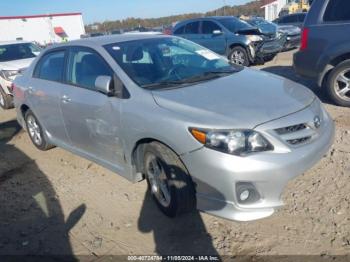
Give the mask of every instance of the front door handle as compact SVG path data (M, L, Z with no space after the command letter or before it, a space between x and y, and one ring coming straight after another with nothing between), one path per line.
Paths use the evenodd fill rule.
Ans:
M67 95L63 95L62 98L62 102L65 103L69 103L71 100Z

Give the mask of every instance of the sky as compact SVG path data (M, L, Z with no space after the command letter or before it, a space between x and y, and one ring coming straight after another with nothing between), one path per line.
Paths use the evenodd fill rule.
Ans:
M101 22L107 20L114 20L123 19L129 17L152 18L171 15L194 12L203 12L210 11L223 6L225 2L228 5L241 5L252 0L0 0L0 16L16 16L42 14L54 13L77 12L82 12L85 25L95 22Z

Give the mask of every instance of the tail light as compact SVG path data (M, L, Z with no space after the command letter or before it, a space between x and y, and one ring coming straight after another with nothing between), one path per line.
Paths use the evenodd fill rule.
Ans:
M308 46L309 34L310 29L305 27L302 29L301 38L301 42L300 51L306 50Z

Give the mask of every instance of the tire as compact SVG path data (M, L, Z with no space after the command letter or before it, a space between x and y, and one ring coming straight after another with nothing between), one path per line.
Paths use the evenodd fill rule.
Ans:
M144 157L144 168L145 174L151 194L159 209L168 217L175 217L181 214L188 213L195 210L196 202L194 186L192 181L185 167L177 155L169 148L158 142L153 142L145 146ZM156 173L156 169L158 169L158 176ZM164 193L166 189L169 193Z
M13 108L13 100L11 96L5 93L1 87L0 88L0 107L5 110L8 109Z
M333 102L337 105L346 107L350 107L350 60L347 60L337 65L331 72L327 80L326 85L326 90L328 95L332 101ZM340 94L344 93L344 95ZM341 77L344 76L344 78Z
M29 109L25 114L25 121L28 134L31 140L35 147L37 147L39 150L46 151L52 148L54 146L47 142L47 139L40 124L38 120L31 110Z
M249 66L250 64L248 54L245 48L244 48L240 46L236 46L232 48L228 57L228 58L231 62L232 63L239 65L245 66Z

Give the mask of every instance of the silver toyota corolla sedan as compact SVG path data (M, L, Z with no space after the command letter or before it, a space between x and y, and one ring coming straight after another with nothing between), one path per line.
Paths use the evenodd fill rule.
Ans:
M308 89L286 79L260 71L231 65L227 60L203 47L186 40L172 36L132 34L128 35L110 36L80 40L52 47L43 52L23 74L15 80L14 92L18 121L27 130L32 141L37 148L45 150L58 146L95 162L134 182L146 179L154 199L161 211L171 217L196 209L229 219L240 221L248 221L267 217L283 204L281 197L284 188L289 180L301 174L311 167L325 155L332 143L334 134L334 123L316 96Z

